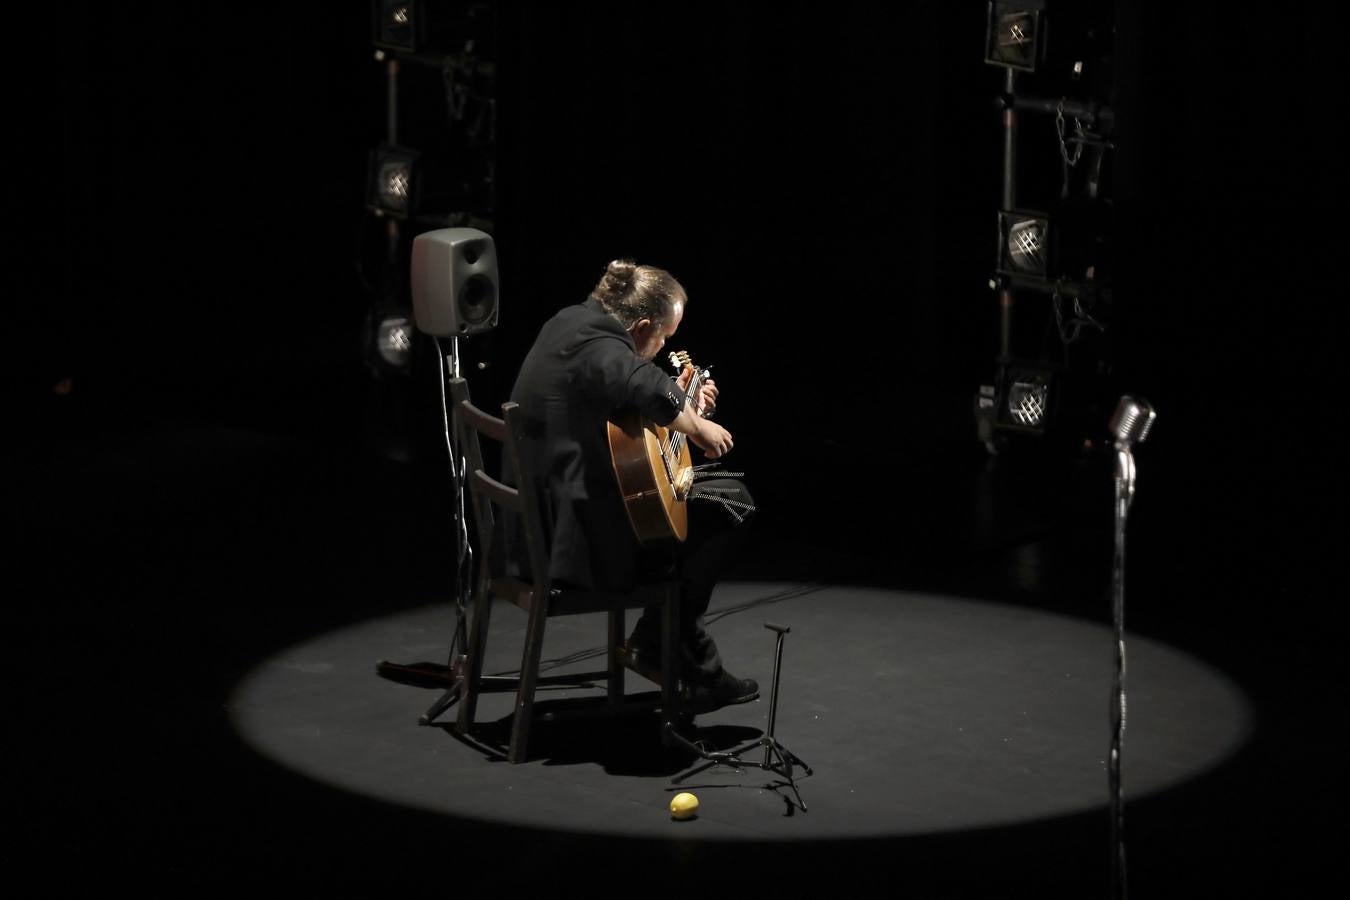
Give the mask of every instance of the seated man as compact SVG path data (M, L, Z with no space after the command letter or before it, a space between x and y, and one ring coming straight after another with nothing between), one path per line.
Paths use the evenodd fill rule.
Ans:
M551 535L550 581L563 585L622 592L638 581L678 571L681 582L680 631L681 675L690 689L689 709L696 713L758 698L757 682L729 675L703 622L715 581L745 536L745 516L730 521L716 503L691 504L689 540L640 544L634 534L619 490L608 440L607 423L627 410L687 436L710 458L720 458L733 447L732 434L694 409L685 399L692 368L673 379L651 361L680 325L687 301L684 289L667 271L626 261L613 261L586 302L564 308L545 323L522 365L509 399L519 404L527 423L526 451L541 485L545 525ZM626 648L630 667L659 683L660 610L648 608L636 624ZM754 508L740 482L718 481L717 496L733 500L737 508ZM708 379L697 398L708 412L717 397L717 386Z

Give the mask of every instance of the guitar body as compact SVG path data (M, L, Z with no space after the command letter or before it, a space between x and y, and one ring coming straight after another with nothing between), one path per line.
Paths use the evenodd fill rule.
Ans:
M669 455L670 465L662 453L662 447L668 446L672 434L669 430L633 414L608 423L609 444L620 491L633 530L639 541L646 542L672 537L683 542L688 536L687 494L692 478L692 463L687 442L681 442L677 453Z

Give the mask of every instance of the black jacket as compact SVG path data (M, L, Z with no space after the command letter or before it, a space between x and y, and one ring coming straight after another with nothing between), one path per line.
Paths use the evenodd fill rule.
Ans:
M635 539L620 497L608 443L606 422L621 411L634 409L659 425L668 425L684 406L684 395L674 380L653 363L638 356L631 335L593 300L565 308L545 323L525 359L511 393L511 400L519 404L526 420L527 440L523 448L542 490L545 525L551 536L550 580L576 586L618 590L627 589L650 560ZM515 558L523 564L524 549L519 540L510 540Z

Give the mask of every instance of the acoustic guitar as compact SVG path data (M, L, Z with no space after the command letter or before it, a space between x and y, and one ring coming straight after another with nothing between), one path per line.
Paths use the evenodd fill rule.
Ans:
M613 464L624 505L634 532L641 543L671 537L683 542L688 536L687 500L695 479L687 436L632 413L608 424L608 436ZM687 402L696 400L709 370L695 368L685 395ZM691 364L688 352L670 353L670 361L678 374Z

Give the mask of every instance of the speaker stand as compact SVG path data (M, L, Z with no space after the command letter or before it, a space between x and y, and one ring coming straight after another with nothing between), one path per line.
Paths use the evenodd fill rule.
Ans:
M449 356L441 352L440 383L446 442L452 477L452 493L457 549L456 586L454 596L455 625L446 665L428 662L397 663L386 660L379 661L376 666L376 675L395 681L422 686L445 686L444 693L418 718L419 725L429 725L447 709L461 698L467 671L467 628L466 605L471 575L472 551L468 538L464 488L465 460L459 452L457 436L453 424L455 419L446 402L445 385L451 379L461 377L458 338L451 336Z

